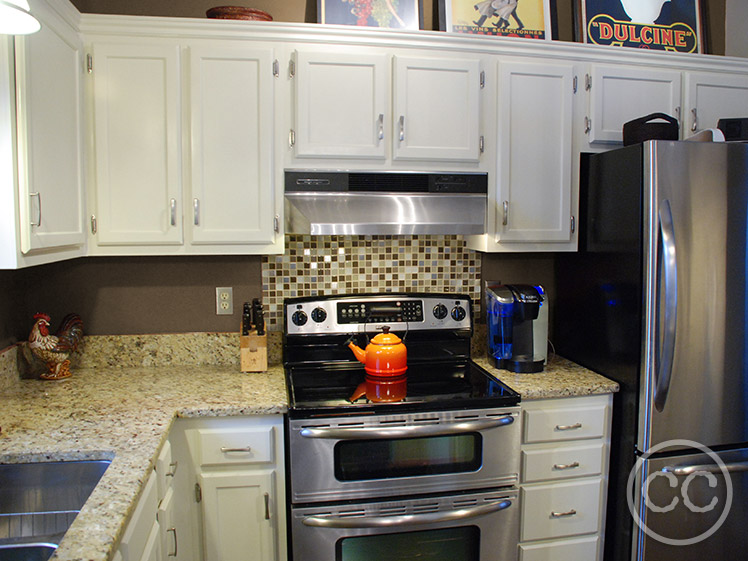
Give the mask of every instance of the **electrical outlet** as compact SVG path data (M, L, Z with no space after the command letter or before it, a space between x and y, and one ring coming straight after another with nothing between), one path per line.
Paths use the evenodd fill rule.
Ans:
M232 287L216 287L216 315L233 315L233 291Z

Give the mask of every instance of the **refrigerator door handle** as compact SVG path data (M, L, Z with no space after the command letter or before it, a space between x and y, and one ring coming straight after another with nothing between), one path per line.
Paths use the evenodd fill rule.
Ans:
M689 475L693 473L701 472L714 473L718 474L723 472L721 466L713 464L708 464L704 465L670 466L663 467L661 472L671 473L677 476ZM733 473L736 472L743 472L748 471L748 462L736 462L732 463L724 463L724 471Z
M675 346L677 309L677 261L672 212L669 200L665 199L660 202L659 216L660 234L662 245L661 252L662 266L659 273L663 275L664 285L664 318L658 317L658 323L662 320L662 339L655 369L655 381L654 404L657 411L663 411L667 397L671 379Z

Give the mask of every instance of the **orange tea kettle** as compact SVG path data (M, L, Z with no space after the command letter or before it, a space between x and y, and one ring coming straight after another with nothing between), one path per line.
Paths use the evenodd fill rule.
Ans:
M360 384L350 399L351 403L364 395L371 401L401 401L406 395L407 348L398 336L389 332L389 326L383 326L382 332L374 337L364 351L351 341L348 345L358 360L365 365L366 381Z

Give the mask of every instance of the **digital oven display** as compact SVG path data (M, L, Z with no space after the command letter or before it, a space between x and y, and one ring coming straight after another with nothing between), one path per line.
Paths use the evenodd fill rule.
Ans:
M393 300L372 302L360 301L354 301L338 302L337 307L337 321L339 325L381 322L424 322L423 300Z

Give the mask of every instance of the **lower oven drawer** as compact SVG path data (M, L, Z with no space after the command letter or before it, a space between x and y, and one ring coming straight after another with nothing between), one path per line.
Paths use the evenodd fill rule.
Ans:
M289 421L288 433L291 497L293 503L327 502L350 499L419 494L517 485L519 474L519 452L520 440L519 407L511 407L498 410L475 410L315 419L293 419Z
M417 559L421 561L507 561L516 559L519 529L519 512L516 489L502 489L485 492L393 501L292 508L291 525L294 561L390 561L394 559Z

